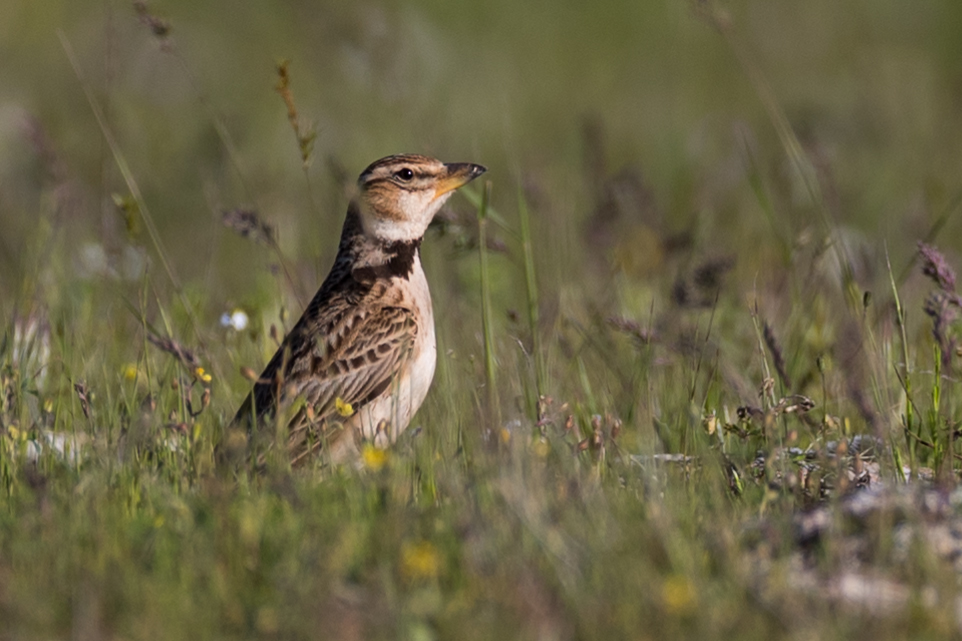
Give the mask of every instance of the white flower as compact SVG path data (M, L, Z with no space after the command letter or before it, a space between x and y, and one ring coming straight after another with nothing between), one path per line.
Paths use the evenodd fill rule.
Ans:
M220 321L222 326L231 328L237 331L243 331L248 325L249 319L246 313L240 309L236 309L230 313L224 313L221 317Z

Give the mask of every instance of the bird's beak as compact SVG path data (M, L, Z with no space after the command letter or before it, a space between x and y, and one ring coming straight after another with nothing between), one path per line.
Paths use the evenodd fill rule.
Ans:
M447 172L446 176L439 180L434 197L436 199L441 196L466 184L487 171L486 167L480 165L469 163L449 163L444 165Z

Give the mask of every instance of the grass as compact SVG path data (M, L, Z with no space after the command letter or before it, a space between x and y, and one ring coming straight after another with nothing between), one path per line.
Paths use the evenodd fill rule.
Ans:
M17 1L0 8L0 105L0 638L282 638L939 638L959 635L956 515L960 415L957 296L960 135L955 4L929 0L907 20L898 3L664 3L520 8L501 1L457 10L445 3L330 8L252 3L247 10L172 0L147 5L52 3L44 10ZM488 165L490 182L457 195L422 249L438 320L439 364L432 391L405 437L387 453L368 451L359 466L292 471L279 461L263 472L217 467L213 448L231 445L225 424L330 263L353 175L374 158L401 150ZM219 321L237 310L250 321L240 330ZM856 497L877 497L869 512L856 512Z

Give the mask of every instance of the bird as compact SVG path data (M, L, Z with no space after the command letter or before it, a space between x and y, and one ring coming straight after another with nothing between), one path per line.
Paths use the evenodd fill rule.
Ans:
M384 450L395 442L424 401L432 381L436 364L436 340L431 296L420 258L421 242L431 220L454 191L486 172L486 167L472 163L447 163L419 154L397 154L373 162L359 175L355 196L350 200L333 266L312 300L272 357L234 417L233 426L244 426L260 465L271 448L278 448L278 427L286 427L286 453L295 468L322 455L322 460L333 464L357 461L365 445Z

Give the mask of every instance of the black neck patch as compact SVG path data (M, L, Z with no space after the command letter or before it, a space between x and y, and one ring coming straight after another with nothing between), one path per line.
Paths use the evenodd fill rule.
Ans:
M355 267L352 271L353 278L360 283L369 284L378 279L387 279L393 277L408 278L413 271L415 259L418 255L422 238L410 241L397 241L385 244L380 247L384 260L376 263Z

